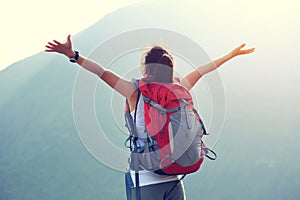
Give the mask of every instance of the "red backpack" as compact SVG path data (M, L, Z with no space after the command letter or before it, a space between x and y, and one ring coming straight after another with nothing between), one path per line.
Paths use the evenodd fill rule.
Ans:
M202 140L203 135L207 134L203 123L194 107L192 98L188 90L179 84L175 83L164 83L152 82L147 77L135 82L139 91L137 99L134 117L130 114L128 102L125 111L125 115L126 127L129 129L130 135L126 141L131 143L127 145L131 151L131 158L129 163L131 169L137 171L137 167L143 169L159 174L170 175L179 175L193 173L199 169L204 159L204 155L211 159L216 159L216 154L205 146ZM144 108L145 138L139 138L135 129L136 115L138 107L139 98L143 98ZM207 156L209 152L213 153L214 157ZM138 140L142 141L143 146L138 145ZM133 155L137 155L134 163Z

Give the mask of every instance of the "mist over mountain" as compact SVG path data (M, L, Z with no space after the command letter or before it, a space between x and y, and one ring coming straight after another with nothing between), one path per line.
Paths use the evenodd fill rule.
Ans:
M125 7L105 16L92 26L73 36L74 49L79 50L82 55L92 56L95 49L104 42L121 33L144 28L153 28L173 31L189 37L201 46L212 59L220 57L243 41L258 49L255 54L239 58L235 58L227 63L218 70L225 88L226 116L221 136L214 148L219 157L215 162L206 161L199 172L186 177L184 181L188 199L209 199L213 200L228 199L239 200L284 199L295 200L300 198L299 186L300 157L296 155L300 149L297 125L300 116L299 103L299 71L296 60L299 43L296 37L300 31L298 27L280 23L282 27L273 23L260 32L264 22L268 22L270 16L265 18L257 18L262 14L249 4L239 4L227 15L222 11L225 3L188 1L184 3L168 1L144 2ZM0 72L0 196L0 200L23 199L125 199L124 181L123 172L111 168L100 162L88 152L78 135L73 117L72 98L75 83L80 67L70 63L64 56L41 52L26 59L19 61ZM126 134L118 121L118 113L122 117L124 98L115 94L99 80L95 89L95 111L99 122L103 127L110 141L124 151L123 142L126 138ZM131 72L131 66L135 68L139 66L141 51L137 51L119 58L107 67L130 78L139 78L138 70ZM197 86L194 96L199 94L201 116L210 128L212 107L204 77ZM178 57L175 68L181 73L192 67ZM159 38L155 41L150 41L145 46L164 42ZM285 21L285 15L274 19L280 22ZM253 19L242 10L247 7L247 13L253 12ZM280 40L282 33L288 40ZM110 148L102 154L110 155ZM295 50L287 52L286 48ZM112 158L118 160L127 158ZM118 100L111 100L113 96Z

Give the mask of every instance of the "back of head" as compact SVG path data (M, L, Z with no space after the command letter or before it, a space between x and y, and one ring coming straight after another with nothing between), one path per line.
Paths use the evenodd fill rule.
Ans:
M163 48L159 46L154 46L147 52L146 53L144 59L144 64L146 68L147 76L152 78L154 82L164 82L169 83L173 82L173 70L174 62L172 56Z

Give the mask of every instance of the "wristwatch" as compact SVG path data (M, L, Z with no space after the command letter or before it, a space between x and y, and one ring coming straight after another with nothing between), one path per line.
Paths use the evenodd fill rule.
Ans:
M79 56L79 52L77 51L73 51L75 52L75 56L70 58L69 57L70 62L75 63L78 61Z

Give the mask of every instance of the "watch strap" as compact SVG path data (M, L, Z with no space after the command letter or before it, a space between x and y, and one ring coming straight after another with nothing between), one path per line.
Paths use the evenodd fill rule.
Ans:
M70 58L69 57L70 62L75 63L78 61L79 56L79 52L77 51L73 51L75 52L75 56Z

